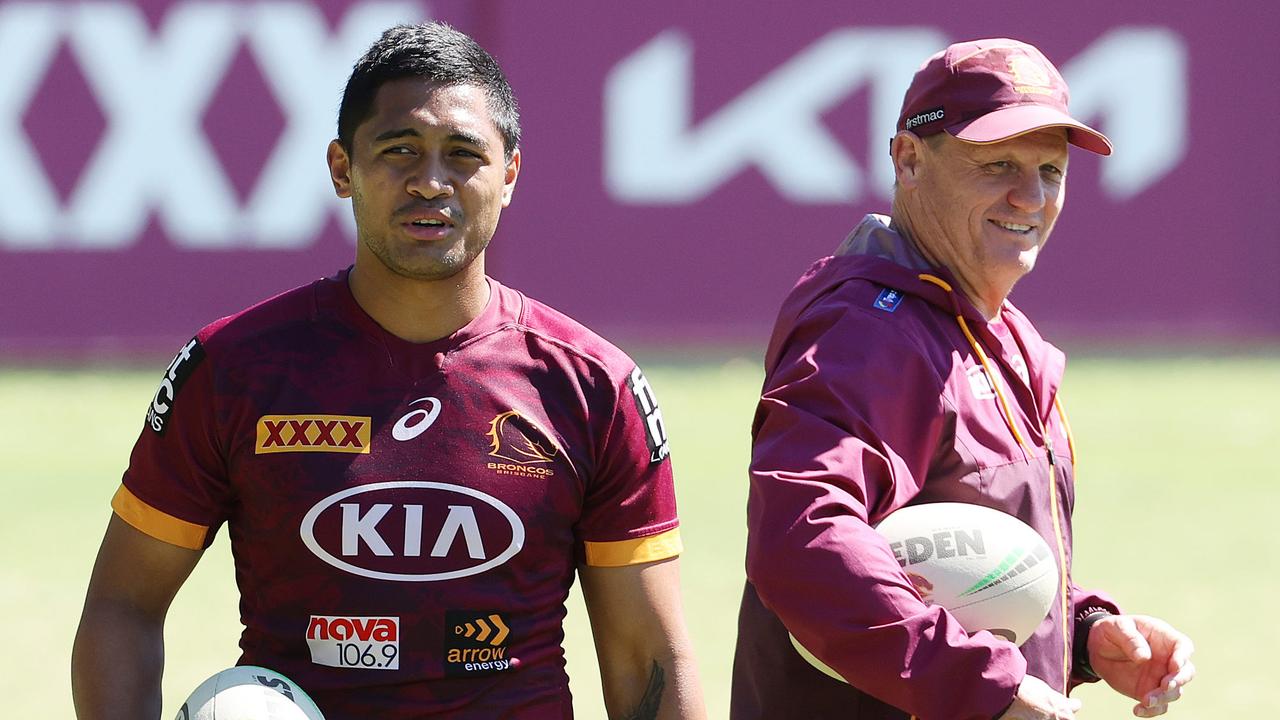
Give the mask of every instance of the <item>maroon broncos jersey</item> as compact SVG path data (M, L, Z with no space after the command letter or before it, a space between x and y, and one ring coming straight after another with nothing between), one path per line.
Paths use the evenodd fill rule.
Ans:
M491 299L481 315L449 338L422 344L407 343L382 329L353 301L344 272L272 299L205 328L174 357L155 396L112 509L129 524L163 541L197 550L208 546L221 523L228 526L241 598L241 663L268 666L293 678L314 698L329 720L417 718L441 713L453 718L571 718L572 708L562 649L564 605L577 565L620 566L674 557L681 549L667 442L652 388L628 356L567 317L490 279Z

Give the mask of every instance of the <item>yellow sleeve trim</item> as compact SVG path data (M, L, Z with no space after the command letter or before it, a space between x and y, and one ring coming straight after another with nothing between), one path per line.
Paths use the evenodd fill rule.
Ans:
M119 517L138 530L159 540L181 547L193 550L203 550L208 528L176 518L148 505L139 499L122 484L113 497L110 506Z
M660 534L636 539L610 542L585 542L586 564L595 567L620 567L666 559L680 555L684 547L677 527Z

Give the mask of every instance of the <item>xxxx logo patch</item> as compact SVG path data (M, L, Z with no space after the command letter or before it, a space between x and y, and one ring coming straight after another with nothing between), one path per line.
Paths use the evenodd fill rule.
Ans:
M260 417L256 429L255 454L265 454L295 452L329 452L367 454L370 450L370 434L371 418L366 416L323 415L269 415Z

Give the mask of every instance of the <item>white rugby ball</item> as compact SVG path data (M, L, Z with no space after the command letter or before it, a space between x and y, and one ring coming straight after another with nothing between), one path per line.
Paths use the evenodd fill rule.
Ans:
M884 519L875 529L887 539L897 560L926 603L944 606L970 634L984 629L1019 646L1029 638L1045 618L1057 592L1059 581L1056 557L1040 534L1011 515L983 506L961 503L932 503L901 508ZM792 636L792 643L803 657L828 675L843 680L840 676L805 649Z
M206 680L194 690L181 707L175 720L323 720L323 715L312 700L295 682L272 670L256 666L238 666L221 671Z

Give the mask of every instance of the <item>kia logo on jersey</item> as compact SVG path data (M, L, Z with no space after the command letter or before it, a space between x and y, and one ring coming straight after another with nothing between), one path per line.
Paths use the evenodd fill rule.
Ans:
M514 510L500 500L476 489L443 483L420 481L402 481L370 484L343 490L316 503L303 518L299 533L304 544L317 557L332 566L356 575L389 581L418 582L452 580L482 573L505 563L522 549L525 536L524 524Z

